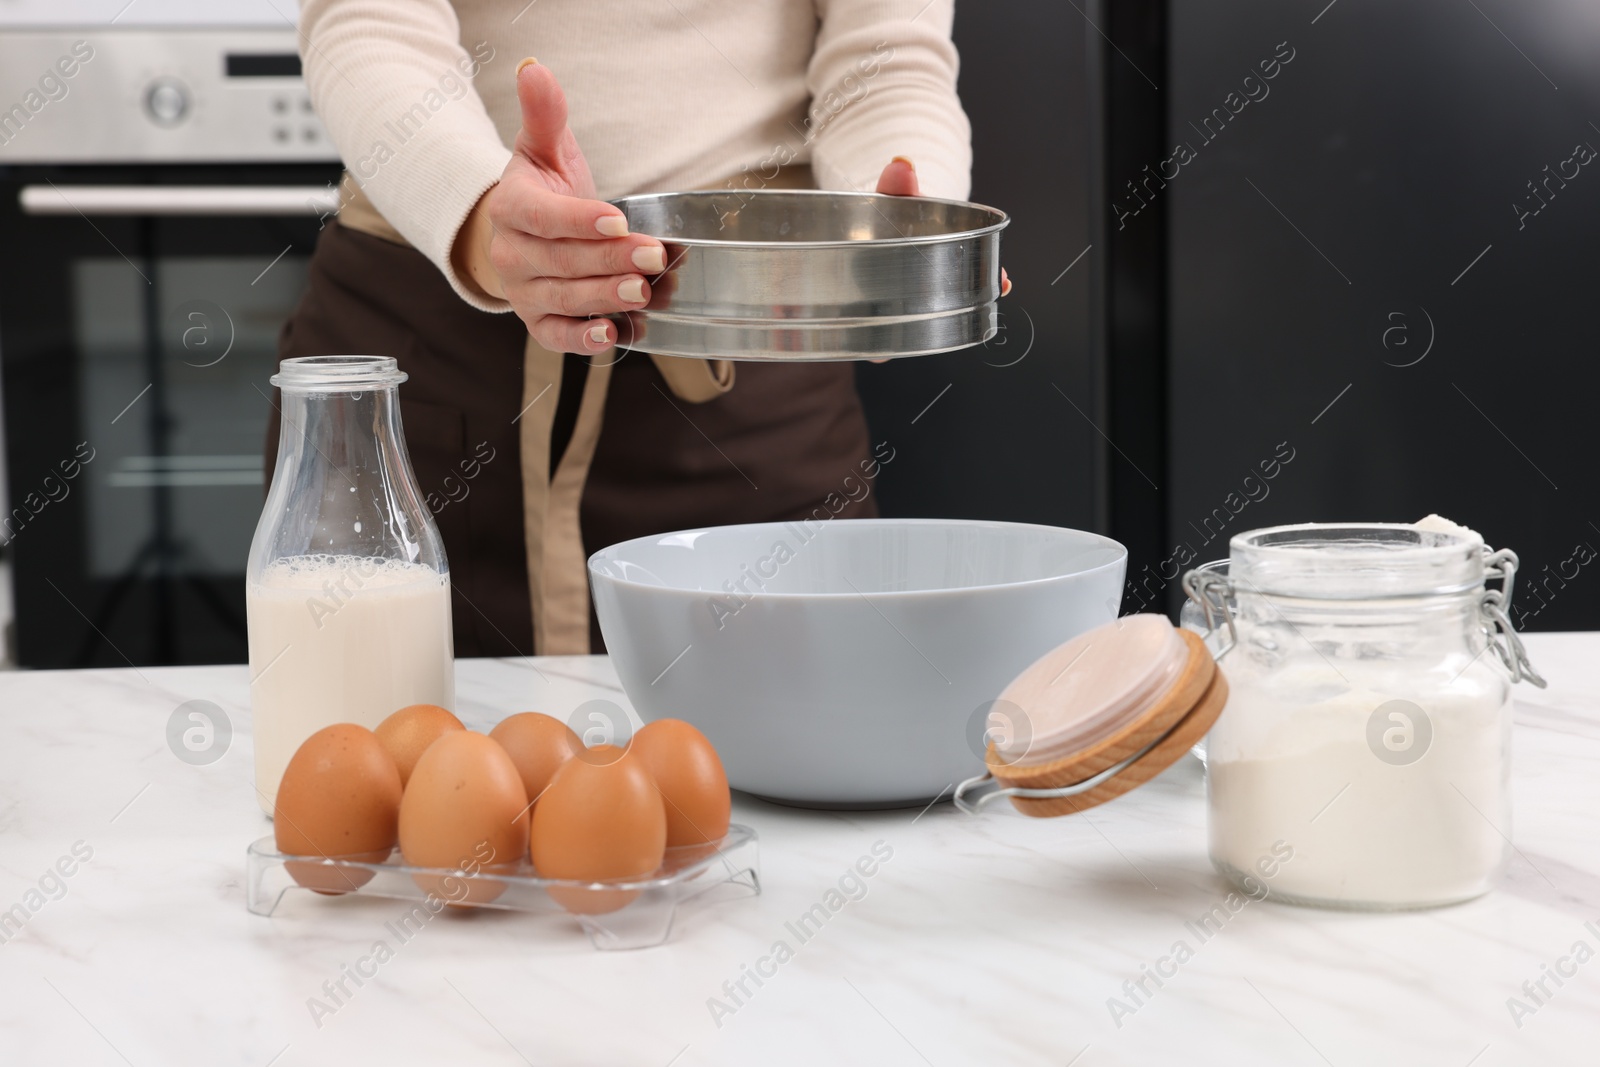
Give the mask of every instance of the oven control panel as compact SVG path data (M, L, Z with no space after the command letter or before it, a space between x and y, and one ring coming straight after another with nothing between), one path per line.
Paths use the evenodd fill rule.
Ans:
M295 29L239 28L205 30L131 28L7 32L0 35L0 164L255 162L337 162L338 155L314 110L302 76Z

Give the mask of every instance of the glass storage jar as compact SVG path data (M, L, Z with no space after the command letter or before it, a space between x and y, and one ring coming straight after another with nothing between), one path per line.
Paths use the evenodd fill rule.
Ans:
M413 474L401 426L397 386L407 378L392 357L320 356L285 359L271 381L281 391L281 426L275 470L247 561L246 592L252 721L258 801L270 815L285 766L303 740L321 728L345 721L373 727L399 708L420 702L454 708L454 668L449 575L442 540Z
M1397 909L1440 905L1475 897L1489 890L1510 857L1510 685L1521 678L1544 684L1532 670L1507 618L1517 557L1509 551L1490 552L1478 534L1453 525L1296 525L1245 532L1231 539L1229 566L1194 569L1185 576L1185 589L1223 641L1216 647L1232 693L1207 741L1208 829L1212 864L1252 896L1338 908Z

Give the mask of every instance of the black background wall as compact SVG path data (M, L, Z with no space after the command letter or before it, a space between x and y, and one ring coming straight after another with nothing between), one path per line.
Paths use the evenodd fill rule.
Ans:
M902 447L877 488L886 514L1016 518L1103 530L1131 548L1126 610L1177 608L1173 557L1218 558L1232 533L1275 523L1336 520L1410 521L1438 511L1522 555L1516 622L1529 630L1600 628L1600 522L1591 425L1599 385L1593 311L1600 282L1600 162L1581 162L1600 145L1600 7L1577 0L1418 0L1398 5L1369 0L1130 0L1121 4L958 4L961 92L974 125L974 197L1012 212L1004 259L1017 280L1000 339L985 349L861 369L873 433Z
M1594 314L1600 244L1600 156L1582 165L1574 157L1600 149L1600 7L1571 0L1447 0L1296 2L1174 0L1170 8L1168 139L1194 145L1196 156L1165 189L1170 227L1168 541L1198 543L1197 531L1255 466L1286 442L1294 454L1259 503L1249 503L1231 522L1230 532L1280 522L1320 520L1410 521L1434 511L1469 525L1522 556L1516 622L1533 630L1600 627L1600 561L1600 527L1593 433L1599 379ZM1254 73L1257 96L1225 122L1201 123ZM1257 65L1283 51L1294 55L1268 83ZM1227 554L1220 540L1200 550L1203 559Z

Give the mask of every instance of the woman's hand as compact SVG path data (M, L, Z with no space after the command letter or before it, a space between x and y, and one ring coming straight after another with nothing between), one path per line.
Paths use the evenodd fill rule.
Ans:
M659 240L631 233L620 209L597 199L589 167L567 123L567 99L551 70L526 59L516 74L523 122L501 180L479 200L458 234L451 253L456 272L490 296L508 300L537 342L555 352L597 353L616 342L615 324L590 317L644 308L650 297L649 276L665 270L665 251Z
M919 188L917 176L914 166L910 159L897 155L885 168L881 174L875 191L881 194L903 196L919 196ZM1001 273L1001 297L1006 296L1011 291L1012 285L1003 267Z

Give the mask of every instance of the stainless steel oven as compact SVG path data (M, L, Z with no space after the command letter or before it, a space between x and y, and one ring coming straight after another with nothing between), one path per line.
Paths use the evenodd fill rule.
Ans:
M304 288L307 262L323 218L336 204L331 184L340 170L300 80L292 28L206 31L162 29L33 31L0 34L0 347L7 484L0 534L13 567L17 657L24 667L235 662L246 658L242 568L263 495L262 453L278 331Z

